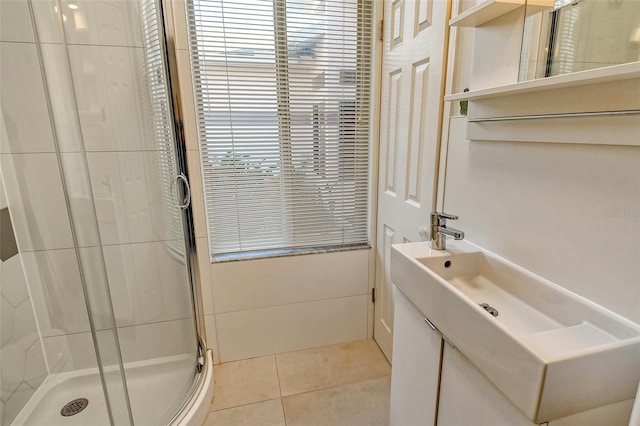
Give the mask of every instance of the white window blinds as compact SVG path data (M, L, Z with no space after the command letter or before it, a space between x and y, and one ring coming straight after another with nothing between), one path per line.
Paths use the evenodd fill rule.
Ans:
M173 120L170 109L166 77L164 70L166 60L164 56L159 24L163 20L155 0L141 0L140 4L143 34L144 66L144 72L139 73L144 86L148 93L141 98L145 101L143 115L146 141L148 168L146 172L154 182L160 182L162 187L162 195L164 220L159 220L156 226L159 232L163 237L169 250L180 259L184 258L184 241L183 226L181 218L181 210L175 206L175 177L177 173L177 168L174 151Z
M211 249L214 258L239 253L251 254L364 245L368 243L367 226L369 111L372 12L370 0L192 0L190 14L190 40Z

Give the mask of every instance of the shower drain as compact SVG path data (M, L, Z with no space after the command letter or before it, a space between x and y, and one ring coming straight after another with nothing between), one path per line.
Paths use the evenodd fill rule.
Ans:
M83 411L88 405L89 401L85 398L79 398L69 402L62 407L60 414L65 417L74 415L79 413Z

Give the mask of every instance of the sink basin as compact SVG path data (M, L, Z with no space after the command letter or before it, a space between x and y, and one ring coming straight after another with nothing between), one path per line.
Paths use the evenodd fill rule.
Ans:
M391 280L485 376L534 422L540 423L634 397L640 378L640 326L505 260L467 241L450 241L446 251L431 250L426 243L394 244L391 255Z

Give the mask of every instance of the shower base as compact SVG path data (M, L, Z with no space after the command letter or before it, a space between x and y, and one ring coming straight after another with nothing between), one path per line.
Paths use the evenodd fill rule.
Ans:
M110 424L103 395L103 388L97 368L88 369L50 375L39 388L12 424L30 426L40 425L53 426L109 426ZM187 395L191 386L191 378L195 371L195 363L192 354L168 357L125 364L125 372L133 417L137 426L167 424L181 407L182 401L176 402L176 395ZM65 417L61 415L61 409L68 403L79 398L86 398L89 402L86 408L76 414ZM119 372L105 371L107 381ZM124 407L111 407L115 409L124 409Z

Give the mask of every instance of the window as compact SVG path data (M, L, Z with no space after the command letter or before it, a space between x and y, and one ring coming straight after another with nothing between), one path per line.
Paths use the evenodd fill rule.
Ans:
M368 244L367 222L371 16L371 2L366 0L193 0L190 16L191 55L196 97L211 251L214 259L251 255L358 246Z

